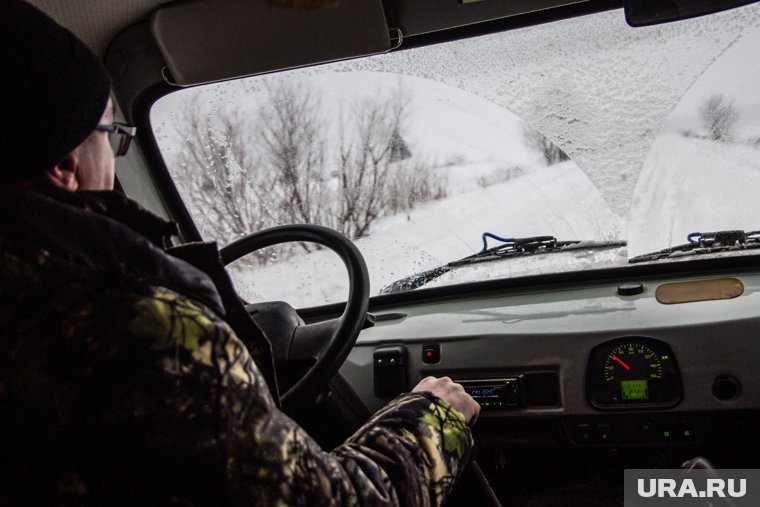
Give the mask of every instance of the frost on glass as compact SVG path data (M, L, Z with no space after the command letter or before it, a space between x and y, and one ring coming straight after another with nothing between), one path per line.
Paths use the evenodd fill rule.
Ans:
M675 204L664 202L661 215L649 214L644 225L627 226L635 187L649 172L640 174L645 157L675 105L701 75L760 21L760 8L756 5L703 18L633 30L626 26L621 12L610 12L439 45L181 91L163 98L151 111L155 132L170 171L202 235L224 245L250 232L285 223L317 223L333 227L355 240L368 261L373 292L399 279L479 251L483 231L510 237L552 235L564 240L625 240L627 235L668 228ZM248 256L231 269L240 290L251 301L274 299L267 291L297 281L279 297L300 306L345 299L346 276L337 257L312 245L291 245ZM453 271L434 283L440 285L508 276L626 265L626 251L537 258ZM716 122L709 135L736 140L736 130L720 119L731 100L711 106ZM650 188L637 194L637 202L670 199Z

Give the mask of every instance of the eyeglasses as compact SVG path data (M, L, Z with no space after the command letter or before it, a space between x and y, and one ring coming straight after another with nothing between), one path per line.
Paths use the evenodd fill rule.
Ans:
M111 124L98 124L95 128L96 131L107 132L109 135L109 141L113 149L115 156L122 156L126 154L129 148L132 139L136 134L136 127L122 123L115 123Z

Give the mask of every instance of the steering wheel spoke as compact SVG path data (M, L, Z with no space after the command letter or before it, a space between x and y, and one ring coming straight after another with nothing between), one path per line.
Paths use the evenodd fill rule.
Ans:
M327 321L311 324L299 326L295 331L291 345L289 357L294 360L320 360L327 352L329 344L325 342L324 337L334 335L340 323L339 318Z

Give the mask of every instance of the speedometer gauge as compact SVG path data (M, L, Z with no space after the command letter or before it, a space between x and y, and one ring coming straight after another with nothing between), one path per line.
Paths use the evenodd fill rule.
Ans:
M606 342L593 349L589 361L587 375L587 390L590 403L599 408L641 408L673 406L680 401L682 394L681 384L672 350L666 343L651 338L639 337L625 337Z

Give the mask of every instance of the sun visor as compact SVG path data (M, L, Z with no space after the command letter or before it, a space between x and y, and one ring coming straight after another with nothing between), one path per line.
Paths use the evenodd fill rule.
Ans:
M381 0L272 0L262 1L240 0L196 0L168 4L155 11L151 19L151 31L168 66L167 81L183 86L217 81L308 65L385 52L392 46Z
M411 36L510 17L573 4L586 2L588 0L513 0L507 1L489 0L386 0L388 5L394 16L395 23L405 36Z

